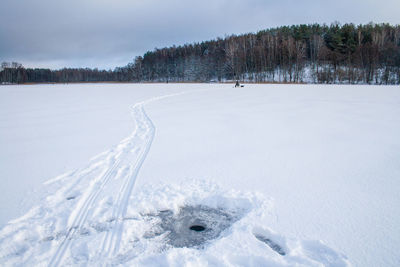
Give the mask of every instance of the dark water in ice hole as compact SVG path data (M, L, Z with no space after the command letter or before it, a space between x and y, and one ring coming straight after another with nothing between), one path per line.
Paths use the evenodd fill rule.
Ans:
M157 215L147 215L157 221L150 232L146 233L145 237L150 238L165 234L164 241L168 244L175 247L199 247L208 241L218 238L222 232L239 219L238 213L233 213L223 209L218 208L218 209L200 205L196 206L185 206L181 208L178 214L174 214L171 210L160 211Z

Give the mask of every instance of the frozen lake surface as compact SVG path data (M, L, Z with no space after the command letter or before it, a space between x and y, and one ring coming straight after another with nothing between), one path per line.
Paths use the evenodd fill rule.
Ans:
M0 177L2 184L0 199L0 265L41 264L54 266L104 263L109 264L146 265L169 264L267 265L290 266L296 264L308 266L323 264L329 266L398 266L400 262L400 221L398 189L400 185L400 88L396 86L301 85L248 85L239 89L227 84L77 84L71 85L0 86Z

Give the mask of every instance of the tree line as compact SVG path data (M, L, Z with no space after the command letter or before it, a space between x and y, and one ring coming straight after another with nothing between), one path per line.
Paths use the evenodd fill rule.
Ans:
M159 49L155 49L137 57L126 66L117 68L112 71L92 69L64 69L60 70L38 69L26 69L21 66L3 67L0 73L0 81L13 83L36 82L86 82L109 81L150 82L200 82L238 80L259 82L332 83L400 84L400 25L394 26L387 24L373 24L359 25L334 23L328 26L317 24L286 26L264 30L258 32L229 36L199 43L188 44Z

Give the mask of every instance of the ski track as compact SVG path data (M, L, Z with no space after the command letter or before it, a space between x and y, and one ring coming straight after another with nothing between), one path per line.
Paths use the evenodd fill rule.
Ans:
M133 189L140 169L150 149L155 133L155 127L145 111L144 106L149 103L170 97L181 95L188 92L178 93L155 97L138 103L133 106L131 112L136 125L134 132L127 138L120 142L116 149L110 151L108 157L108 162L113 162L110 168L106 169L100 177L93 177L92 184L83 195L68 219L68 231L48 264L53 267L62 265L64 259L76 236L83 231L89 216L98 205L99 197L110 183L121 183L119 189L115 195L117 196L116 203L112 206L111 226L109 230L105 232L102 242L100 246L99 256L105 259L104 264L118 253L123 230L123 224L130 197ZM87 168L88 170L84 169L79 172L80 176L73 186L79 183L83 176L90 176L93 167L97 163L93 163Z

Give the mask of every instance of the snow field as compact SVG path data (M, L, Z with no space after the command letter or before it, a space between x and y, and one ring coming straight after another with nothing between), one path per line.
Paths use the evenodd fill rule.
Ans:
M321 266L346 266L350 262L357 266L397 266L396 246L400 243L397 187L399 170L399 109L400 97L398 87L347 86L251 85L235 90L229 85L125 85L123 98L115 99L114 103L122 103L132 107L133 133L111 149L96 156L87 164L47 182L36 194L39 198L28 213L20 218L9 222L0 232L0 264L5 265L79 265L87 262L91 264L165 265L224 265ZM198 247L186 248L172 247L168 241L170 235L162 231L156 235L152 232L163 222L162 211L171 211L174 219L178 218L182 208L205 206L232 215L236 220L217 237ZM82 149L59 154L52 162L80 153ZM111 136L94 127L98 136L91 142L98 142ZM94 91L84 86L72 86L84 95L93 95ZM19 146L15 143L2 154L9 164L17 164L3 155ZM13 111L10 118L2 120L2 125L13 126ZM112 93L101 87L111 85L92 85L106 95ZM107 103L107 96L104 100L92 99L93 103ZM123 127L125 120L108 126ZM122 114L122 109L111 111L117 116ZM113 85L114 90L121 93L119 86ZM7 131L2 140L8 140ZM21 182L30 176L21 176ZM136 93L136 101L130 102ZM42 153L36 156L46 158ZM15 175L8 170L7 175Z

